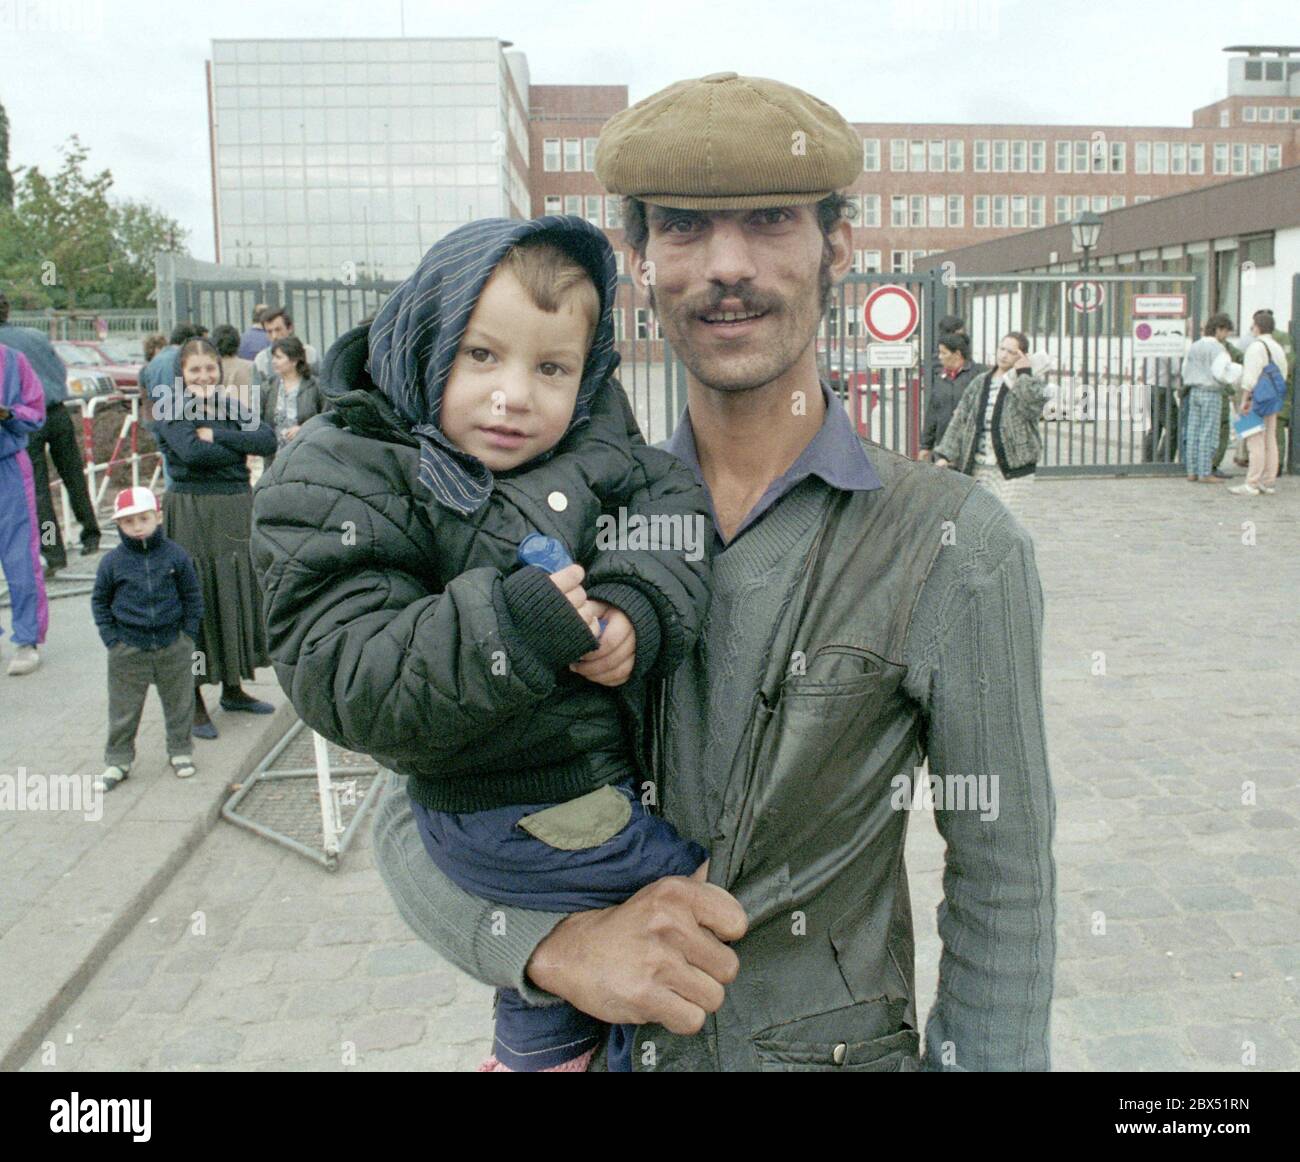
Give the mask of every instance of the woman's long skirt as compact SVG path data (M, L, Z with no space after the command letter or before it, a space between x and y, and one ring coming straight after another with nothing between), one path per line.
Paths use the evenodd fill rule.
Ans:
M995 494L1013 514L1018 514L1025 495L1026 490L1030 488L1035 477L1033 473L1009 479L1005 478L997 465L988 465L976 462L972 474L977 484L983 485Z
M260 590L252 565L250 549L252 489L233 494L207 494L167 491L163 498L165 534L184 548L193 560L204 600L204 613L196 645L203 663L195 677L196 686L218 682L233 685L255 678L256 668L269 666Z

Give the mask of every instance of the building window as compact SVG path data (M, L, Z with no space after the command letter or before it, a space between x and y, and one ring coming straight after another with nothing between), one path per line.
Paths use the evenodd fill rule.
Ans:
M1169 143L1161 141L1152 144L1152 162L1151 166L1152 174L1169 174Z
M924 250L912 250L910 253L910 259L909 270L914 271L918 268L918 263L926 257L927 252Z
M1073 169L1076 174L1085 174L1090 172L1090 142L1086 140L1074 140L1073 145Z
M877 228L881 225L881 206L879 193L863 195L862 202L863 211L862 215L864 227Z
M593 225L599 228L603 226L602 215L603 196L599 195L586 195L585 200L585 218Z
M907 273L907 252L899 250L891 250L891 273Z
M1041 140L1030 141L1029 168L1030 172L1037 173L1045 173L1045 162L1046 142Z
M1109 201L1109 207L1111 210L1123 208L1125 204L1125 197L1122 195L1111 195Z
M1098 214L1106 212L1108 205L1108 200L1106 195L1093 195L1091 202L1091 208L1093 212Z
M1244 106L1241 111L1242 113L1242 121L1245 123L1254 123L1256 120L1256 108L1253 106Z
M911 227L924 227L926 223L926 208L924 195L917 194L910 196L910 219L909 223Z
M1300 104L1291 108L1291 120L1294 122L1300 122Z
M564 171L569 172L581 172L581 139L564 139Z
M905 195L891 195L891 227L907 227L907 199Z
M1282 122L1286 121L1288 117L1288 111L1286 106L1275 107L1274 116L1275 121Z
M611 314L614 332L614 338L616 342L620 342L624 341L625 335L624 308L613 308ZM616 259L621 260L623 256L621 251L616 254ZM622 263L619 261L619 272L622 273Z
M1213 147L1213 174L1218 175L1227 174L1229 170L1228 147L1227 143L1215 143Z
M1146 203L1152 200L1149 195L1137 195L1134 199L1134 205Z
M932 228L941 228L947 226L946 205L946 198L943 194L928 196L928 225Z
M1220 119L1219 121L1220 127L1229 127L1231 123L1230 118L1230 110L1226 109L1220 110Z
M1249 154L1248 173L1253 174L1262 173L1264 168L1264 148L1262 143L1251 143L1249 146Z
M1245 143L1233 143L1231 151L1232 162L1231 171L1234 175L1238 175L1246 173L1246 147Z
M560 139L549 138L544 139L543 168L545 172L560 172L561 166Z
M648 310L645 308L634 308L634 315L635 338L638 340L646 340L649 334L648 329Z
M1054 169L1056 173L1071 173L1071 143L1067 141L1056 141L1054 152L1055 156Z
M905 172L907 167L907 141L903 139L891 139L891 161L890 168L892 172Z
M1028 146L1026 140L1013 140L1011 144L1011 172L1026 172L1027 166L1027 156Z
M973 172L989 172L989 141L976 139L974 143L973 160Z
M973 195L973 227L982 228L989 226L989 195Z
M881 250L864 250L862 263L863 269L863 273L879 273L881 269Z
M1008 197L1004 195L994 195L992 199L992 226L996 228L1007 226L1007 209Z
M1109 165L1108 153L1105 138L1099 134L1093 140L1091 146L1091 173L1107 173Z
M1010 200L1011 206L1011 214L1010 225L1014 228L1025 228L1027 224L1027 198L1023 195L1013 195Z
M1182 175L1186 173L1187 147L1185 143L1176 142L1171 144L1170 151L1170 173Z
M618 275L625 275L625 252L620 248L615 251L616 269ZM622 320L622 310L619 308L618 313L620 327Z
M948 157L947 166L949 172L962 172L964 168L964 141L960 139L950 139L947 144Z
M1134 173L1139 174L1149 174L1151 170L1151 146L1149 142L1135 142L1134 147Z
M583 168L585 172L594 172L596 150L598 139L594 137L588 137L583 139Z
M1073 210L1076 217L1089 210L1089 197L1086 195L1076 195L1073 200Z
M1008 158L1008 140L993 140L992 147L992 172L1007 172Z
M931 172L944 172L946 167L945 162L945 142L941 140L930 140L928 148L928 167Z
M911 172L926 172L926 146L924 141L910 141L910 159L909 164Z
M565 214L573 216L581 216L581 206L582 200L580 195L566 195L564 199L565 205Z
M959 194L948 195L948 209L947 214L949 227L964 227L964 196Z
M1070 199L1068 195L1056 195L1054 199L1054 220L1057 224L1070 221Z
M1045 223L1045 195L1032 195L1029 201L1029 227L1034 228L1043 227Z
M1188 146L1188 173L1192 175L1204 175L1205 155L1205 147L1203 143L1193 143Z
M881 167L880 148L880 140L876 138L863 139L863 149L864 171L869 172L879 172Z
M1110 169L1112 173L1124 173L1126 168L1126 143L1122 141L1111 141L1110 146Z
M621 209L621 197L608 194L605 198L605 220L607 229L617 229L622 228Z
M1261 122L1271 122L1273 119L1273 108L1268 106L1259 107L1258 114L1258 120Z
M1281 148L1280 144L1270 144L1266 146L1267 152L1267 157L1266 168L1269 170L1275 170L1280 168L1281 158Z
M545 208L544 211L546 215L559 215L563 213L561 196L556 195L547 195L544 204Z

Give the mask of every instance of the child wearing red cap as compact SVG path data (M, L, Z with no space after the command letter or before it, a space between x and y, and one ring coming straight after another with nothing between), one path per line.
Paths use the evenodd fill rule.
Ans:
M184 778L195 774L190 742L194 711L192 657L203 612L203 598L193 561L183 547L164 536L157 498L147 487L121 489L116 498L113 516L123 542L100 561L92 597L92 613L108 653L109 733L105 756L107 767L94 786L108 792L128 777L134 757L135 738L150 684L156 686L163 706L170 762L175 775Z

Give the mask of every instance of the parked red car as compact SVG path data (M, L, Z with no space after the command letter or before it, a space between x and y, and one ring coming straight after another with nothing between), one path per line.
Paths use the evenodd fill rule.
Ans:
M118 389L138 389L140 364L122 361L120 357L125 351L116 351L105 343L87 340L55 340L52 345L59 356L69 367L93 368L101 373L109 375ZM113 358L113 354L117 354L120 358Z

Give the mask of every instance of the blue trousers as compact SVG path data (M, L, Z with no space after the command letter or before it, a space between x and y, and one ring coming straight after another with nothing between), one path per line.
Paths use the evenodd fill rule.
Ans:
M691 875L708 856L704 848L679 836L665 820L644 810L632 778L612 786L631 803L631 817L622 829L596 846L575 850L554 847L519 826L520 820L556 804L528 804L468 813L434 812L412 799L412 807L427 853L444 874L465 891L496 903L545 911L574 912L619 905L649 883L666 876ZM497 990L495 1006L494 1054L500 1062L517 1071L540 1071L569 1061L598 1044L607 1027L568 1004L530 1006L516 990ZM631 1072L632 1026L616 1026L609 1032L608 1071Z
M1192 387L1187 396L1186 459L1187 475L1202 477L1210 475L1214 453L1217 447L1222 399L1221 392L1216 388Z

